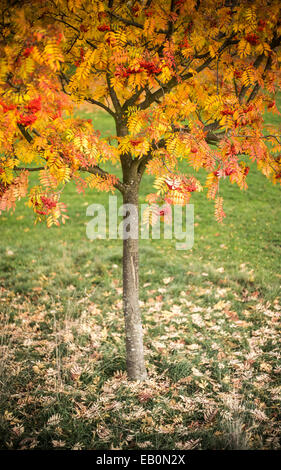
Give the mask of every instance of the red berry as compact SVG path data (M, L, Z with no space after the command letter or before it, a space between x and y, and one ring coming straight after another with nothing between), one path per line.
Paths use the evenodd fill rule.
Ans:
M264 29L266 25L266 21L265 21L261 19L258 21L258 31L262 32Z
M234 113L234 111L227 108L226 108L220 112L222 113L220 114L225 115L233 115Z
M226 168L225 171L225 175L228 176L229 176L234 173L234 170L230 168Z
M247 34L245 38L247 42L248 42L252 45L254 46L258 44L260 42L258 37L254 34Z
M104 25L101 25L97 27L98 31L104 32L106 31L110 31L111 29L109 25L108 25L102 24Z
M275 101L270 101L272 102L268 103L267 108L270 109L275 106Z
M45 206L49 209L56 207L56 202L54 201L50 198L48 198L43 196L42 195L41 200L44 205Z
M3 113L5 113L16 108L16 106L12 104L8 105L7 106L4 102L0 102L1 105L3 109Z
M36 210L36 213L42 215L47 215L47 210Z
M197 190L197 187L195 183L194 182L190 182L190 184L188 184L185 188L187 192L193 192Z
M139 16L140 8L138 5L137 5L132 7L132 11L135 17L136 15L136 17Z
M134 147L140 144L142 141L141 139L137 139L129 141L131 142L131 143Z
M23 55L23 56L27 58L32 52L34 48L33 46L29 47L28 47L24 50Z
M24 126L29 126L31 125L37 120L37 116L34 114L28 115L24 115L20 114L20 121L19 119L18 123L23 125Z
M80 29L81 32L87 32L89 29L89 27L85 25L82 24L79 29Z
M104 10L103 12L99 12L98 15L98 19L99 21L103 18L107 17L107 14Z
M27 106L24 107L29 111L33 113L35 113L41 110L41 96L38 96L40 97L34 99L29 102Z
M242 71L238 70L235 70L234 73L234 77L239 79L240 78L242 77Z

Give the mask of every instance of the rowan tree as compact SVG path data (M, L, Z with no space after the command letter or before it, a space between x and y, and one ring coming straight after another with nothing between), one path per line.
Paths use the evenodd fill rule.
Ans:
M72 180L80 193L87 187L108 191L120 190L124 202L138 206L139 187L144 173L155 175L155 188L147 199L151 204L150 214L155 217L155 201L188 205L192 193L203 189L195 175L200 168L206 169L206 195L215 202L215 216L220 222L224 217L222 197L218 195L220 181L225 178L242 189L247 189L248 160L255 162L264 175L275 183L281 181L281 145L278 129L264 125L264 111L278 113L275 97L280 85L281 6L279 1L253 0L142 0L137 1L101 0L1 0L0 97L0 211L13 209L19 199L25 196L38 221L46 221L48 227L66 219L66 208L62 201L65 184ZM123 290L128 376L133 379L145 379L146 373L143 351L142 325L138 299L138 241L130 238L123 241ZM85 102L100 107L114 119L116 127L115 139L102 138L90 122L74 114L76 105ZM122 167L122 179L104 170L106 162ZM30 187L28 180L29 172L38 172L38 184Z

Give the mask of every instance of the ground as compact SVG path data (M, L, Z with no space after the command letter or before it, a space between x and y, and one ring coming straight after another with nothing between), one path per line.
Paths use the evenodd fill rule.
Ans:
M280 449L280 349L279 342L281 309L280 302L280 188L271 185L251 164L248 190L243 192L225 181L221 188L227 216L223 226L214 221L212 202L206 200L204 193L195 196L195 242L192 250L176 251L174 240L141 241L140 264L141 302L145 336L145 350L149 379L143 383L129 382L126 377L121 282L121 240L88 240L86 236L86 207L93 202L106 203L108 194L86 191L85 196L78 195L71 184L66 187L64 200L68 205L69 219L65 226L48 229L43 224L35 225L31 211L22 200L14 213L0 215L0 306L2 329L0 371L0 448L19 449L244 449ZM83 112L107 136L113 132L111 119L101 113L90 115L86 108ZM141 203L151 190L151 177L146 177L141 190Z

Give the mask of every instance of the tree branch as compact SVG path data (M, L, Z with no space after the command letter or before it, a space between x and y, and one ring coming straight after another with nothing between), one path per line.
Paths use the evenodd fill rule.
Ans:
M113 18L114 18L119 21L128 26L133 26L139 29L144 29L144 27L142 24L132 20L129 20L118 15L110 11L108 11L108 14ZM159 29L161 30L155 30L155 33L158 34L167 34L167 31L163 30Z
M147 96L145 100L139 105L140 109L146 109L154 102L158 99L164 94L171 91L174 87L178 85L178 81L176 77L172 77L168 83L154 92ZM237 43L237 41L231 41L233 35L227 38L219 49L218 51L219 55L224 49L230 45ZM202 64L196 68L196 73L200 72L210 65L210 63L215 59L209 56L207 60ZM181 80L186 80L192 77L193 73L189 72L181 76Z
M144 29L143 25L132 20L128 20L110 11L107 13L112 17L122 22L128 26L133 26L140 29Z
M149 152L145 155L139 160L138 169L139 178L141 179L142 176L144 172L148 162L152 159L152 155L151 152Z
M79 170L80 171L86 172L97 175L105 179L106 179L111 176L111 174L101 169L100 167L96 166L85 168L87 167L80 167ZM114 185L119 191L123 194L123 193L125 189L124 185L118 178L116 182Z
M254 99L258 92L260 88L260 86L257 82L247 100L247 103ZM270 68L272 63L272 59L271 56L268 56L267 62L262 76L264 78L266 71Z
M257 82L247 100L247 103L254 99L258 92L260 88L260 86ZM271 42L270 45L271 49L273 49L281 45L281 36L275 36ZM272 62L272 58L269 54L262 76L263 79L265 76L266 71L270 69ZM241 103L241 99L243 99L250 86L243 86L241 89L239 96L239 100ZM262 61L265 56L264 54L259 55L253 65L255 68L259 67Z
M57 18L58 17L49 16L49 18L50 18L61 23L62 23L75 31L80 35L81 33L81 31L77 28L74 26L70 24L64 20ZM97 46L90 41L86 39L85 38L86 43L90 45L93 49L97 49ZM46 16L48 16L47 14Z
M135 92L130 98L126 100L122 107L122 110L123 112L127 110L130 106L134 105L137 100L143 92L145 89L146 88L141 88Z
M89 173L98 175L106 179L107 177L111 176L109 173L101 169L100 167L96 166L85 168L87 167L81 167L80 166L79 171L84 171L89 172ZM30 143L33 141L33 138L20 123L18 126L26 140ZM14 167L14 169L19 170L26 170L31 172L35 171L39 171L45 169L45 167L31 168L26 168ZM113 185L122 193L124 192L124 186L122 182L118 179L117 178L117 182ZM35 129L34 132L36 135L40 136L40 135Z
M20 171L26 171L33 172L40 171L45 169L45 167L36 167L32 168L28 167L20 167L16 166L12 169Z
M111 175L97 166L87 168L83 167L79 168L79 171L87 172L93 174L95 174L104 178L105 179L111 176ZM46 169L46 167L33 167L35 168L29 167L20 167L16 166L12 169L19 171L23 171L34 172L40 171ZM114 185L122 194L124 190L124 186L122 182L118 179L116 183Z
M85 101L89 102L103 109L107 112L113 117L116 118L116 115L109 107L102 103L90 97L84 97ZM70 95L65 88L63 81L64 79L67 84L68 84L70 80L69 79L65 74L61 72L59 75L60 81L61 81L62 89L65 94Z
M25 128L22 124L18 123L17 124L17 125L20 131L27 141L30 143L33 141L33 138Z
M225 136L225 132L215 133L210 131L217 129L219 123L215 122L208 125L204 127L204 131L207 132L205 140L208 144L216 144ZM138 165L138 173L142 176L145 170L147 163L153 158L150 151L140 159ZM155 150L165 148L166 142L164 138L152 145L152 149ZM186 133L190 133L190 129L187 125L181 128L174 127L172 132Z
M116 114L107 106L100 102L93 99L94 98L88 97L90 98L85 98L86 101L91 103L99 107L100 107L109 113L112 117L116 118Z
M247 91L250 87L251 86L247 86L243 85L240 91L239 96L239 102L241 103ZM256 59L253 65L256 68L260 67L259 66L262 62L265 56L263 55L265 54L260 54Z
M173 34L174 30L174 24L172 19L170 19L168 23L168 30L166 36L166 38L168 41ZM175 0L171 0L170 7L170 13L173 13L175 8L175 4L176 4Z
M109 73L106 74L107 84L108 88L111 99L116 112L116 113L121 114L122 110L122 108L117 96L117 95L113 87L111 86L110 81L110 77Z

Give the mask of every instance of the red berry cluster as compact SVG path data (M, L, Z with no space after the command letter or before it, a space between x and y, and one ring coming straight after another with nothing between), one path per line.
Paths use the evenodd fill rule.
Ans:
M38 214L43 215L47 215L48 213L52 208L56 207L56 202L50 198L43 196L41 196L41 204L37 201L34 202L34 201L33 197L31 200L34 204L36 207L35 212ZM42 206L43 203L43 208Z
M275 105L275 100L274 100L270 102L269 102L267 106L268 109L270 109L274 107Z
M266 21L265 21L261 19L258 21L258 26L257 30L260 32L262 32L264 29L266 25Z
M35 114L31 115L24 115L20 114L20 118L18 122L18 123L23 125L24 126L29 126L33 124L37 119L37 116Z
M139 65L141 66L139 67L123 67L119 69L119 70L115 72L115 76L119 76L123 78L126 78L133 74L141 73L142 72L146 71L150 76L155 74L159 74L161 72L161 68L154 63L153 62L141 61Z
M113 48L116 43L116 40L117 39L108 37L107 39L106 37L106 42L109 46L113 46Z
M246 113L250 112L254 110L254 106L255 105L251 104L249 105L245 107L244 106L243 112Z
M135 17L139 16L140 10L140 6L138 5L136 5L132 7L132 13L133 13Z
M197 187L195 183L196 182L190 181L189 184L188 183L185 187L185 190L188 192L195 192L197 189Z
M34 48L33 46L29 46L31 47L27 47L24 51L22 55L27 58L32 52Z
M98 13L98 19L100 22L102 18L106 18L107 17L107 13L104 11L102 11Z
M136 140L131 140L130 142L133 147L134 147L140 144L142 141L141 139L134 139Z
M109 31L111 30L110 26L105 24L104 24L102 25L101 25L97 27L98 31L102 32Z
M218 177L216 178L221 178L223 176L229 176L235 172L235 170L234 169L230 167L226 167L225 169L219 169L215 171L213 171L214 176Z
M230 167L226 168L225 168L224 172L226 176L229 176L234 173L234 169Z
M47 197L42 196L41 199L42 202L46 208L50 210L51 209L55 207L56 207L56 201L54 201L51 199Z
M84 51L84 50L81 46L80 51L80 59L76 61L74 62L76 63L74 63L77 68L81 63L82 62L83 62L85 54Z
M61 33L59 33L57 39L56 43L59 44L61 43L59 42L61 42L63 38L63 34Z
M161 209L159 209L159 216L162 217L166 215L170 215L171 213L171 208L169 206L165 206Z
M36 213L42 215L47 215L47 210L42 210L36 209Z
M16 108L16 106L12 104L8 105L1 101L0 100L0 105L1 105L3 109L3 113L5 113Z
M183 178L181 180L175 179L177 180L167 180L165 181L167 186L169 190L173 191L177 191L184 194L184 193L189 192L193 192L197 191L197 187L195 181L190 178L191 179Z
M238 79L242 77L242 71L238 70L234 70L234 77Z
M41 110L41 96L37 97L39 98L34 98L34 99L30 101L26 107L26 109L30 112L35 113Z
M181 49L182 48L186 48L190 47L190 43L188 42L187 38L184 38L180 44Z
M83 24L79 26L81 27L79 28L81 32L87 32L89 29L89 27Z
M231 115L231 117L234 113L234 111L228 108L226 108L222 110L221 113L223 115Z
M115 76L118 77L126 78L130 76L128 75L132 75L131 74L140 72L139 68L138 70L134 68L128 67L129 68L123 67L120 68L115 72Z
M146 70L149 75L157 74L161 72L161 68L154 63L153 62L141 61L140 64L141 68L142 66L144 70Z
M255 46L260 43L258 36L255 34L247 34L245 38L247 42L248 42L252 45Z
M25 110L28 112L25 114L20 114L20 118L17 123L24 125L22 126L29 126L33 124L37 119L37 117L36 113L41 110L41 96L39 96L39 97L32 100L25 106Z
M233 155L235 155L239 152L237 152L234 144L232 143L229 149L228 154Z

